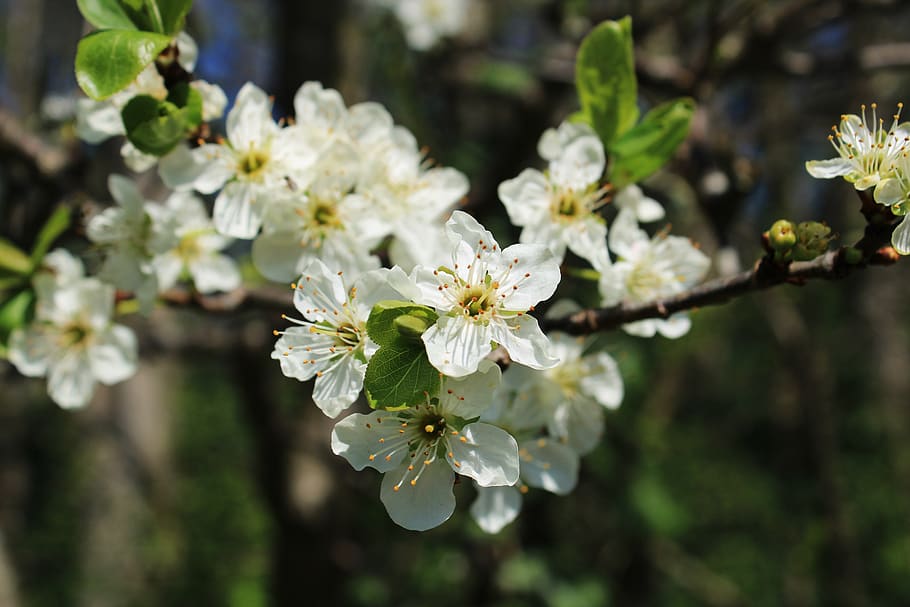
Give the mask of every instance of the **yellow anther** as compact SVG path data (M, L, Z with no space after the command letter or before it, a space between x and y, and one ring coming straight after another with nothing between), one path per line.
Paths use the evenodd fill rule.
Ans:
M435 426L432 424L428 424L424 426L424 431L427 433L431 433L435 432Z

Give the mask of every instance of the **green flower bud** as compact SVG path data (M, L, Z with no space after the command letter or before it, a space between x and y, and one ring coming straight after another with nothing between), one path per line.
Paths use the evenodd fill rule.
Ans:
M776 221L768 231L769 245L777 252L783 253L792 248L797 242L797 236L795 232L793 224L786 220L782 219Z

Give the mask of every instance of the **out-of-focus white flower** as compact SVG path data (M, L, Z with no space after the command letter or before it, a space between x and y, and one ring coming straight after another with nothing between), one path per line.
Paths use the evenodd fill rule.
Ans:
M311 184L306 193L288 192L285 196L274 199L263 215L263 231L253 243L252 258L257 269L269 279L284 282L298 276L310 260L318 259L334 269L358 272L380 267L379 260L368 251L379 242L386 228L375 216L369 204L362 196L351 192L353 184L346 176L329 174L318 178Z
M535 243L547 245L559 261L563 259L567 247L575 253L591 262L597 268L609 263L606 241L607 228L604 220L596 212L603 204L604 189L599 186L599 180L605 168L606 159L603 145L594 131L585 125L564 122L558 129L548 129L542 136L538 146L540 154L550 162L547 174L534 169L526 169L517 177L499 184L498 193L513 224L524 227L519 238L522 243Z
M478 487L478 495L470 510L472 516L481 528L488 533L497 533L519 515L523 495L530 487L539 488L560 495L570 493L577 483L579 460L579 454L558 439L542 433L542 429L549 426L558 401L548 402L549 393L541 393L537 387L542 387L537 379L549 376L554 370L536 371L515 365L510 367L504 374L502 385L494 394L493 405L481 416L481 420L504 429L516 438L519 447L520 475L518 483L509 487Z
M813 177L820 178L843 177L859 191L866 190L877 185L891 168L893 163L907 148L907 138L910 134L910 123L898 123L903 104L899 103L890 128L886 131L884 127L884 120L877 116L877 105L873 102L871 124L867 122L865 105L861 106L861 115L842 115L839 127L832 126L834 133L828 137L838 154L838 158L806 162L806 169Z
M137 363L137 342L134 334L128 327L111 323L115 293L113 288L94 278L69 278L51 289L52 281L46 283L40 291L35 320L30 325L13 331L9 341L9 359L20 372L29 377L48 377L48 394L62 408L82 407L91 399L96 381L109 385L125 380L135 372Z
M385 474L381 490L381 499L393 521L409 530L425 530L439 525L450 517L455 507L453 485L456 473L470 477L480 486L510 486L518 480L519 470L518 446L514 438L501 428L474 420L489 406L493 393L500 381L500 372L497 365L484 360L477 373L460 379L444 378L438 394L427 397L425 404L396 411L376 411L367 415L354 414L337 423L332 434L332 448L335 453L345 457L357 471L369 466Z
M610 247L620 259L608 267L602 268L599 286L604 306L612 306L624 300L634 303L648 302L679 293L701 281L709 269L710 260L686 238L659 234L652 238L639 228L632 210L624 209L618 215L612 225L609 241ZM667 319L649 319L622 325L625 331L636 336L651 337L658 332L667 338L677 338L688 332L691 322L686 313L680 312Z
M299 325L274 333L279 336L271 357L279 361L284 375L303 381L316 377L312 399L326 415L334 418L355 401L362 388L367 362L377 347L367 336L366 322L373 307L378 301L400 297L389 285L387 278L389 270L379 269L362 274L351 283L346 283L342 272L332 272L319 259L313 259L303 269L303 273L295 288L294 305L305 319L284 318Z
M471 0L396 0L392 3L396 15L404 27L406 38L409 46L418 51L425 51L430 49L442 38L459 34L466 26Z
M118 288L135 294L143 313L150 313L158 290L157 274L152 261L156 256L165 253L177 245L176 224L172 213L163 206L147 202L140 193L132 180L118 175L111 175L108 181L109 191L119 206L107 208L89 221L87 228L88 239L105 248L105 259L100 272L100 277Z
M220 252L233 241L217 233L202 201L190 192L176 192L167 199L165 206L170 212L174 222L174 231L178 241L175 247L154 257L153 264L157 273L159 292L174 286L182 274L186 273L192 279L195 289L201 293L211 293L219 291L232 291L241 285L241 275L234 260Z
M549 343L535 319L526 313L537 303L550 297L555 290L560 278L558 263L547 248L541 245L517 244L501 250L492 235L471 216L456 210L445 226L451 248L451 267L432 268L418 265L411 273L412 284L395 285L397 289L419 303L434 307L439 313L438 322L422 334L430 362L445 375L460 377L476 372L479 363L491 350L491 342L495 341L506 349L514 362L540 369L554 366L558 361L549 355Z
M214 225L221 234L238 238L252 239L259 232L265 207L273 197L287 189L287 178L299 183L302 175L316 160L315 152L299 139L298 132L292 128L282 128L273 121L271 113L272 103L263 91L249 82L241 88L234 106L228 114L226 128L228 140L217 144L207 144L193 150L181 147L162 159L159 168L160 175L167 185L176 189L191 187L202 193L213 193L221 189L216 199L213 215Z

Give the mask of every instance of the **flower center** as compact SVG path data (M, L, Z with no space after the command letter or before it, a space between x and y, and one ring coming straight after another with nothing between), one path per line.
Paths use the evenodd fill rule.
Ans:
M570 190L562 193L557 197L556 204L556 213L561 216L568 217L573 217L579 214L581 210L580 204L574 192Z
M361 340L360 330L351 323L345 323L338 326L336 330L335 338L337 346L350 347L355 347L359 345Z
M196 234L182 237L177 247L177 254L183 259L187 261L193 260L199 256L201 251Z
M428 413L420 418L417 425L421 433L421 437L425 440L433 441L444 436L446 429L446 419L437 413Z
M248 152L241 157L238 163L238 171L248 179L254 179L259 177L269 159L269 155L264 151L251 148Z
M459 305L463 310L466 315L476 317L484 314L490 310L494 306L496 295L495 289L489 275L487 275L484 286L466 286L462 294Z
M664 280L660 272L656 271L649 263L638 264L629 275L627 283L627 289L633 299L639 301L646 300L660 293L664 283Z
M70 348L78 346L86 342L90 334L89 329L79 324L74 324L65 328L60 338L60 348Z

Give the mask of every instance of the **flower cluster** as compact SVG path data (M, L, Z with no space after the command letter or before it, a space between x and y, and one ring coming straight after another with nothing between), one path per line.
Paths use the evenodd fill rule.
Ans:
M123 150L133 169L157 165L159 177L173 191L162 204L146 200L132 180L114 174L107 183L115 204L91 216L85 231L102 258L96 278L86 278L78 261L53 254L44 261L51 270L34 278L38 301L34 321L10 338L10 359L25 375L48 375L50 396L64 407L86 404L94 382L114 383L136 370L136 340L128 329L111 323L115 297L134 296L144 314L151 311L159 294L188 278L200 294L240 287L240 271L224 250L235 239L249 240L252 265L268 280L292 282L295 316L282 316L289 326L276 330L272 355L286 377L314 382L312 400L335 423L330 446L357 470L370 467L385 474L379 495L391 518L404 527L421 531L443 523L454 512L456 478L471 478L479 494L470 509L480 528L496 533L518 515L523 494L533 487L564 495L575 487L580 459L600 441L606 414L623 400L623 382L613 357L583 339L544 333L533 312L558 291L562 264L586 263L599 278L599 303L642 302L675 294L704 278L709 260L687 239L661 233L650 238L638 225L663 218L663 207L632 184L617 192L603 181L608 164L603 139L589 125L567 121L542 133L537 150L546 167L526 169L496 190L512 223L521 228L519 242L505 247L471 215L454 208L470 189L466 176L454 168L433 166L413 136L376 102L347 105L337 91L306 81L294 95L294 116L276 120L270 96L250 82L242 87L226 117L224 137L208 137L209 127L195 123L185 132L206 137L162 152L160 158ZM90 142L124 132L120 111L139 93L161 101L169 94L157 63L141 72L135 82L104 102L85 102L79 120L79 133ZM386 1L403 20L410 45L424 50L464 26L466 2ZM679 337L689 329L689 319L681 314L665 320L641 321L624 327L634 335ZM202 96L205 121L221 115L227 105L219 88L193 81ZM176 59L189 74L196 54L192 40L181 34L176 41ZM342 416L362 395L373 411ZM612 200L618 210L609 230L604 208ZM212 213L195 193L212 198ZM561 302L551 312L567 313Z
M387 111L376 103L363 103L347 108L337 92L310 81L300 88L294 99L295 118L283 126L272 119L270 98L256 86L248 83L241 90L227 118L227 138L219 143L207 144L194 149L183 147L163 158L158 170L166 184L179 190L194 188L205 195L218 192L212 217L219 233L236 238L253 239L253 263L264 276L281 282L299 276L310 260L318 258L331 267L365 270L379 267L378 259L370 252L389 235L395 240L441 218L468 192L467 178L455 169L429 166L411 133L394 123ZM421 247L404 237L405 251L421 257Z

